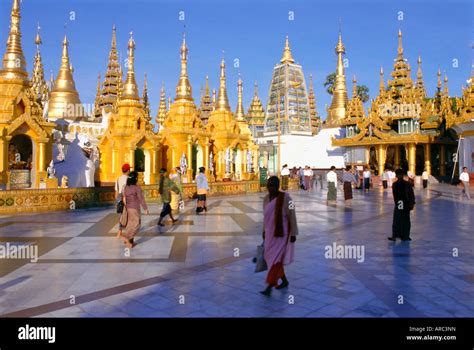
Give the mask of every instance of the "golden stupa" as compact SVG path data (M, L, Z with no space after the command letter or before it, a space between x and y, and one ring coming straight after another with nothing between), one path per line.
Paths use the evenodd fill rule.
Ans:
M108 128L100 140L99 147L101 156L99 177L102 184L113 184L121 173L123 163L129 163L133 169L141 173L140 182L147 184L153 184L157 182L158 170L159 137L153 131L152 125L139 96L135 75L135 42L131 33L128 45L128 69L126 78L117 104L116 111L112 111L109 120Z
M70 63L69 52L69 42L66 35L65 36L62 45L63 45L60 69L57 76L52 90L50 96L48 108L48 120L53 121L57 119L78 120L85 119L87 116L76 89L73 77L73 69Z
M0 71L0 187L16 189L22 188L46 186L47 179L46 168L52 157L52 135L54 124L46 122L43 116L43 108L34 89L32 89L26 68L26 63L21 44L20 13L20 0L14 0L11 12L11 20L6 49Z

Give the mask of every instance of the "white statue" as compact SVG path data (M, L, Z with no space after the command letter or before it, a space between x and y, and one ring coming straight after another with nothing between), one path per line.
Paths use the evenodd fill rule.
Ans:
M251 150L247 150L247 173L249 173L253 172L252 169L253 160L252 157L252 152Z
M209 157L209 170L211 174L214 174L214 162L213 158L214 158L212 151L211 150Z
M186 175L187 167L187 162L186 157L184 151L180 160L180 165L182 177Z
M231 164L232 160L231 158L230 147L228 147L225 154L225 162L226 172L228 175L231 171Z
M52 179L56 178L56 171L54 167L54 163L52 159L47 169L47 172L48 178Z
M88 158L86 162L85 177L86 183L86 187L94 187L95 185L94 181L95 173L95 164L92 160L91 158Z
M65 160L65 148L64 144L59 143L57 144L58 154L56 158L57 161L61 162Z

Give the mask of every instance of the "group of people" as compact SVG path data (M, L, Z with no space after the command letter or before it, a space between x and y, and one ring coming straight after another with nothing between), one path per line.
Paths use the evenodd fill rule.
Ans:
M273 289L281 289L289 287L289 282L285 272L285 266L293 262L295 244L298 233L295 205L287 190L288 186L288 181L291 173L285 164L282 170L282 186L280 191L280 179L276 176L271 176L267 181L267 193L263 202L263 234L264 258L268 268L266 279L267 286L261 293L266 296L270 296ZM138 173L130 170L130 165L126 164L122 167L123 175L117 179L116 186L117 198L124 202L124 213L121 214L118 237L122 238L127 247L135 246L134 237L140 228L141 218L140 209L143 208L148 215L148 208L141 189L137 184L138 180ZM404 241L410 241L410 231L411 227L410 214L416 204L413 186L407 173L401 169L396 169L393 181L388 168L385 177L382 177L382 183L387 182L387 187L392 187L394 206L392 229L392 234L388 239L395 242L398 238ZM180 189L172 179L168 178L166 169L161 169L159 191L163 204L158 225L163 225L162 221L168 214L174 224L177 220L173 217L170 204L172 192L180 193ZM206 197L209 187L205 173L205 168L201 167L196 179L197 189L197 204L196 213L207 212ZM358 186L358 180L351 166L347 166L344 170L342 177L345 201L350 201L352 197L352 188ZM328 185L327 201L336 201L338 179L335 166L332 166L326 177ZM469 197L469 175L465 167L460 177L463 184L465 193ZM369 178L370 185L370 176L364 176L364 179Z
M141 188L138 184L138 172L132 171L129 164L122 165L122 174L117 180L115 184L116 198L117 207L120 207L121 212L117 237L122 239L128 248L132 248L136 245L134 238L140 229L141 225L141 209L145 210L145 215L149 215L149 210ZM171 205L173 193L180 196L182 195L182 190L180 184L180 179L178 171L168 177L167 173L167 169L163 168L160 171L159 192L162 203L162 208L157 225L161 227L165 226L162 221L168 216L170 217L172 224L178 221L173 215L173 211ZM208 182L205 173L205 167L200 167L199 173L196 177L197 195L197 201L196 214L207 211L207 200L206 196L209 190Z
M322 175L315 173L310 166L300 167L298 168L294 167L290 170L286 163L282 168L280 173L281 177L281 187L283 191L288 190L288 183L289 179L298 179L299 188L306 191L310 191L314 189L317 185L319 179L321 190L323 187L323 180Z

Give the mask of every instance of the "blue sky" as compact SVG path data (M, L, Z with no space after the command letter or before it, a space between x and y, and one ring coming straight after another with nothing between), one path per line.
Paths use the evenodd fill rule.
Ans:
M244 82L244 107L248 109L253 93L253 81L258 80L261 99L265 106L273 67L281 58L285 35L288 33L294 58L303 68L306 77L313 75L318 111L325 117L324 107L332 101L323 86L326 75L335 70L336 58L334 51L337 39L340 18L342 22L342 33L349 65L346 71L348 91L351 91L351 77L357 74L358 82L369 86L371 99L378 93L379 71L382 65L388 79L396 54L398 29L402 29L405 54L412 66L412 78L416 78L416 58L421 55L425 83L429 96L434 94L438 67L449 76L450 95L460 95L462 86L470 76L472 57L473 5L466 1L381 0L347 1L270 1L160 0L22 0L22 18L23 46L30 73L35 50L34 40L37 21L41 23L43 44L41 48L47 77L51 71L56 75L60 64L61 44L65 31L69 36L71 61L75 69L74 77L83 103L94 103L98 72L105 73L113 23L118 27L118 45L124 59L129 32L133 30L136 43L136 66L137 80L141 90L145 71L148 75L152 112L154 117L158 108L161 82L165 83L166 92L173 96L180 72L179 50L183 29L185 24L189 51L189 74L195 100L199 105L200 89L208 73L211 87L218 88L219 64L223 49L227 65L227 80L230 103L234 111L237 98L237 82L239 70ZM0 6L0 40L5 43L7 38L11 0L2 0ZM238 57L241 67L233 68L233 62ZM179 21L179 11L184 11L185 21ZM294 20L289 20L289 11L294 12ZM452 65L457 59L458 67ZM71 10L75 17L72 21Z

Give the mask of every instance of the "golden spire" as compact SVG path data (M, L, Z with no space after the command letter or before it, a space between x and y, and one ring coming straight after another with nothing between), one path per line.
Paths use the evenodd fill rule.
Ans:
M71 68L68 49L69 42L66 35L64 36L61 63L60 68L53 88L51 94L49 104L48 119L54 119L66 117L72 119L81 118L86 116L80 100L79 95L76 89Z
M397 60L400 61L404 61L404 57L403 56L404 52L402 40L402 33L400 29L399 28L398 35L398 39L397 56Z
M127 99L139 101L140 100L138 92L138 89L135 77L134 64L135 57L134 52L136 46L133 37L133 32L130 32L130 38L128 44L128 66L127 77L125 82L123 86L123 90L121 95L121 99Z
M356 96L357 98L357 82L355 74L353 77L352 83L353 82L352 96L353 100Z
M239 75L238 84L238 99L236 113L236 117L237 121L244 121L245 119L245 114L243 104L243 83L241 78Z
M397 60L403 60L403 50L402 37L402 33L400 29L399 28L398 35L398 41L397 56Z
M98 79L96 93L95 101L94 106L94 117L98 118L99 117L101 116L102 112L100 107L100 103L102 99L101 96L101 75L99 71L98 75Z
M206 75L206 79L205 92L205 96L209 96L209 82L208 75Z
M187 69L188 49L186 45L186 40L185 33L183 33L183 39L180 51L181 61L181 71L179 80L178 84L176 88L176 94L175 101L180 99L189 100L193 101L192 94L192 89L188 77Z
M445 96L448 97L449 97L448 84L448 78L446 74L446 73L445 71L444 82L444 87L443 91Z
M112 108L114 107L117 101L120 91L122 83L122 72L121 67L119 61L119 57L117 47L116 31L116 27L117 26L113 25L112 32L111 49L110 49L108 62L103 84L102 95L102 100L100 104L101 107Z
M155 120L158 125L162 125L164 122L166 118L167 109L166 100L165 90L164 86L164 82L162 82L161 92L160 97L160 101L159 108L156 119Z
M381 67L380 70L380 78L379 89L379 93L381 94L385 91L384 80L384 74L383 67Z
M418 66L417 71L417 78L416 85L419 89L424 91L425 90L424 86L422 70L421 66L422 60L421 62L421 58L419 55L417 62Z
M0 74L3 77L11 79L17 78L25 80L28 79L28 74L26 70L26 61L23 52L21 42L21 36L20 21L21 17L20 12L20 0L14 0L11 12L10 25L10 30L7 42L7 47L3 59L3 65Z
M294 63L294 60L292 56L291 49L290 50L288 35L286 35L285 45L283 53L283 55L280 62L283 64L286 63Z
M259 126L263 128L265 121L265 112L262 104L259 98L258 93L258 85L256 80L254 86L254 96L251 102L251 104L248 110L247 117L248 122L252 126ZM253 129L254 136L256 135L256 131L257 130Z
M142 98L142 102L147 116L150 116L150 108L148 92L147 81L147 75L145 72L144 78L144 82Z
M311 121L311 130L313 134L316 134L317 132L319 121L317 110L316 103L315 95L313 87L313 78L311 73L310 76L310 83L308 99L309 99L309 109Z
M318 114L317 111L315 95L313 85L313 78L311 73L310 76L310 83L309 92L308 99L309 97L310 114L312 117L313 118L317 118Z
M437 87L440 91L441 87L441 72L439 67L437 74L438 79L437 80Z
M199 115L204 124L205 125L206 125L209 117L209 114L213 109L209 86L208 76L206 74L206 81L204 93L201 99L201 101L199 111Z
M215 109L219 110L223 110L230 111L230 109L226 88L225 63L224 58L223 58L220 65L220 84L217 102L216 108Z
M43 100L48 98L49 94L49 90L46 82L44 76L44 68L42 63L42 59L40 51L40 46L42 42L40 35L40 27L38 23L37 30L37 34L35 39L35 43L37 47L36 53L34 58L34 62L31 83L33 92L34 92L36 99Z
M335 51L338 57L337 60L336 75L334 85L332 102L329 109L328 122L329 124L336 123L341 120L345 117L345 107L348 100L345 80L343 60L343 54L345 54L345 49L344 45L342 41L342 36L341 31L339 31L338 42Z
M101 75L99 71L98 76L97 88L96 97L100 97L101 91Z
M217 95L216 90L217 89L213 88L212 97L212 109L215 110L216 108L217 99L216 97Z

